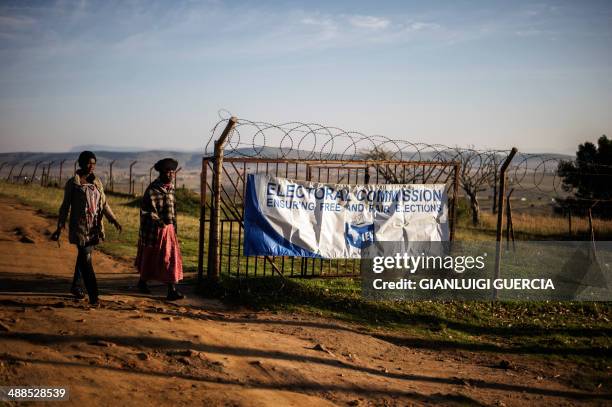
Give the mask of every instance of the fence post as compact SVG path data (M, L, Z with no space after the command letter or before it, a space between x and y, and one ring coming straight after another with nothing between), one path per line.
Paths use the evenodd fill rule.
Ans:
M107 188L108 186L109 191L114 192L113 170L113 166L116 160L112 160L110 163L109 168L109 180Z
M510 246L510 241L512 241L513 248L514 252L516 250L515 243L512 214L511 197L514 191L513 187L507 195L506 204L506 241L507 239L506 245L506 249L509 250Z
M58 182L60 188L63 188L62 183L62 177L63 165L66 160L67 159L63 159L60 163L59 177L59 181Z
M503 229L503 220L505 205L505 190L506 172L507 168L517 152L517 148L513 147L500 169L499 177L498 206L497 204L498 213L496 233L496 244L495 267L495 279L499 278L500 274L501 258L501 249ZM493 294L493 299L497 299L497 289L494 289Z
M497 167L495 167L494 170L494 182L493 186L492 207L492 213L496 215L497 209L497 198L496 200L497 194L497 190L498 176Z
M137 162L138 161L134 161L130 164L129 169L129 195L134 195L132 179L133 173L133 167Z
M454 242L454 237L456 228L457 218L458 195L459 183L459 173L461 164L455 161L454 169L453 192L453 196L451 212L448 216L452 216L452 220L450 233L449 240Z
M178 168L174 173L174 182L175 188L178 188L177 182L178 184L178 179L177 177L179 172L181 171L182 167L178 167Z
M7 181L12 182L12 175L15 167L18 163L17 162L13 164L9 172L9 175L7 177Z
M37 169L42 162L43 161L39 161L35 163L35 167L32 175L31 180L30 182L32 183L34 182L34 178L36 174L37 170Z
M50 183L50 178L51 180L50 174L50 170L52 165L55 161L56 160L51 160L53 161L50 161L47 167L47 169L46 178L45 183L47 187Z
M20 179L24 170L25 166L29 164L29 163L27 160L22 166L18 176L19 180Z
M595 252L595 238L592 213L592 208L597 205L599 201L595 201L595 203L591 205L588 209L589 232L590 238L593 245L593 249Z
M202 165L200 177L201 178L200 193L200 221L198 249L198 284L201 284L203 279L203 262L205 238L205 224L206 208L205 208L207 196L206 197L207 185L207 167L208 165L205 158L203 156L202 161Z
M592 208L596 206L597 205L599 201L595 201L588 209L589 232L590 236L589 235L591 242L591 247L593 260L597 261L597 251L595 242L596 242L595 238L592 213ZM591 255L590 253L589 257L590 259Z
M218 140L214 143L214 165L212 185L213 204L212 208L210 230L207 272L207 279L214 284L218 282L220 274L220 248L219 244L220 240L220 217L221 195L221 176L223 161L224 145L231 131L236 124L238 119L232 116L229 120L223 132Z

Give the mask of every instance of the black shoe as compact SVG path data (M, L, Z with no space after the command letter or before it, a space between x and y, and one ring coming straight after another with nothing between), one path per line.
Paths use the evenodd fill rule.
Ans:
M176 289L175 291L169 292L167 296L167 300L172 301L176 300L180 300L184 298L184 295L178 291Z
M90 299L89 302L90 309L93 308L100 308L100 303L98 299L93 299L95 300Z
M138 290L140 293L147 294L151 294L151 292L147 285L147 283L143 281L139 281L137 285Z
M70 292L76 299L81 300L85 298L85 294L81 288L77 287L72 287L70 291Z

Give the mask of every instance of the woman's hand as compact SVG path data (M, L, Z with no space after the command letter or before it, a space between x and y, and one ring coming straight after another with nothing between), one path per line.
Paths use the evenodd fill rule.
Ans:
M122 228L121 224L117 221L116 220L112 223L113 225L119 232L120 233L122 232Z

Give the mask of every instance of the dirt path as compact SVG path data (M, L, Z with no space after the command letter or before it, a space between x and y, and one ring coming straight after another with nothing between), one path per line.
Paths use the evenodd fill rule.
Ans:
M103 308L89 310L86 302L76 302L67 294L76 255L75 249L64 240L61 248L47 239L55 223L27 207L0 197L0 385L20 385L69 386L71 403L81 405L194 405L279 406L457 404L514 405L603 404L610 402L610 395L586 393L570 386L567 379L572 373L572 364L537 360L533 357L517 355L510 356L462 351L439 351L401 346L396 333L371 332L361 327L308 316L279 313L256 313L226 307L219 302L200 299L192 294L187 300L173 304L163 301L163 287L158 287L151 296L136 295L130 287L136 279L129 265L95 252L95 267L101 288ZM510 368L499 368L502 359L509 361Z

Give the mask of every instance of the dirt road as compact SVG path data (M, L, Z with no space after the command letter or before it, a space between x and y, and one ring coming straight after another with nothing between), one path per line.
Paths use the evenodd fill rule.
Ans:
M514 405L605 404L610 402L610 394L584 392L571 386L572 363L537 359L531 356L439 350L401 346L401 338L397 332L371 331L363 327L305 315L251 311L226 307L219 302L197 298L193 293L187 300L174 303L163 302L164 288L158 286L150 297L137 294L130 288L137 278L128 264L95 252L95 267L101 289L102 308L90 310L86 302L75 302L68 293L76 252L64 239L61 249L47 238L55 223L29 208L4 198L0 200L0 385L69 386L71 405L195 405L278 406L457 404Z

